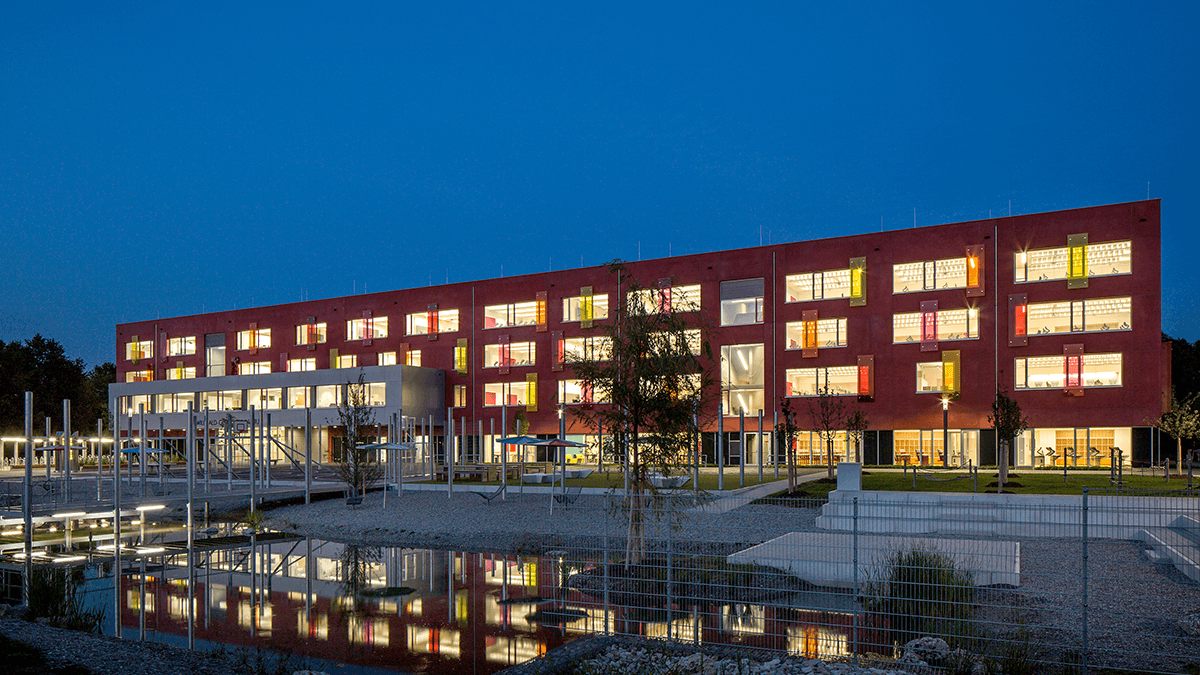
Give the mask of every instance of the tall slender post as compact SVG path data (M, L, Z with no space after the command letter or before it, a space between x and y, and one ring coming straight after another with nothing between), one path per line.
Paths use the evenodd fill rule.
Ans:
M121 637L121 573L122 569L121 558L121 531L120 522L121 500L120 467L121 454L120 449L119 416L119 406L116 399L112 399L113 431L114 438L113 459L114 464L113 481L114 502L112 527L114 542L113 585L114 583L113 632L114 636ZM127 428L131 427L131 417L129 423Z
M24 516L24 547L23 604L28 608L30 601L30 587L32 575L32 508L32 494L33 428L32 416L33 406L33 394L30 390L25 395L25 431L26 441L24 462L25 472L22 500Z
M763 426L764 416L763 410L760 408L758 411L758 442L757 455L758 481L761 485L763 481L763 454L765 450Z
M559 448L561 474L560 483L560 492L564 497L564 506L566 489L565 483L566 477L565 456L566 450L565 446ZM558 406L559 430L559 438L565 441L565 409L563 403L560 402Z
M1082 577L1081 581L1082 619L1081 623L1082 635L1082 669L1084 673L1088 673L1089 629L1089 509L1089 486L1083 486L1082 493L1081 533L1082 537Z
M61 474L65 476L65 495L66 503L70 503L71 469L71 461L72 457L71 440L70 403L70 399L63 399L62 403L63 407L63 443L62 466Z
M43 455L45 460L46 476L47 481L51 480L52 460L52 452L50 449L52 446L52 440L51 417L45 416L45 439Z
M745 468L746 446L745 415L745 409L739 406L739 487L745 486Z
M188 649L194 649L195 605L194 599L195 591L194 542L194 474L193 470L195 462L195 427L193 413L193 405L190 401L187 406L186 418L187 427L185 433L185 453L187 488L187 558L188 576L187 591Z
M165 447L164 442L164 420L162 415L159 416L159 425L157 445L158 451L158 471L160 491L161 493L165 479L164 474L165 459L164 454Z
M723 406L723 402L719 402L717 419L718 427L716 450L718 486L718 491L723 491L724 469L724 448L725 440L723 426L724 415Z
M779 447L774 433L772 433L770 437L772 444L772 463L774 470L774 479L779 480ZM779 415L778 410L775 410L772 431L778 428L779 420Z
M250 417L249 422L248 436L250 464L249 480L250 486L250 513L256 511L257 493L257 489L255 453L255 406L249 406Z
M698 410L699 404L697 399L693 404L692 425L694 434L692 450L694 454L693 469L693 489L697 491L700 489L699 482L699 470L701 458L701 441L702 437L699 428Z
M139 416L139 476L140 492L143 499L146 495L145 475L146 455L146 438L147 430L145 416L145 404L139 404L138 410Z
M305 504L311 504L312 463L312 409L306 406L305 413Z
M506 445L500 444L502 479L502 485L504 489L501 494L501 499L506 501L507 491L507 457L508 453ZM502 414L501 425L501 437L506 437L508 432L506 415L507 406L502 404L501 409ZM523 478L520 483L523 485Z
M948 420L948 413L949 397L943 396L941 400L943 416L943 468L949 468L949 443Z
M446 442L446 446L444 450L444 464L447 469L447 476L448 498L452 495L453 489L454 457L454 446L455 442L454 421L452 414L452 408L447 408Z
M96 452L97 466L96 498L98 504L101 500L102 482L103 474L102 470L103 450L103 418L97 418L97 452ZM114 439L114 449L115 447L115 437Z
M210 466L211 445L210 422L209 409L206 407L204 411L204 422L203 429L204 439L203 444L205 491L206 495L211 491Z
M264 469L266 478L265 486L267 490L271 490L271 467L272 443L273 439L272 434L272 421L270 413L266 413L266 422L262 433L264 442L263 445Z

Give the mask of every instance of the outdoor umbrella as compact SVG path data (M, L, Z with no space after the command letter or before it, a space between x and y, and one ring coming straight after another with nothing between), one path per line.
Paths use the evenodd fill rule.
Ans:
M530 445L545 447L567 448L565 447L586 447L587 444L558 438L549 438L551 439L538 440ZM561 491L565 496L565 482L566 478L565 467L565 451L559 450L561 470L560 468L560 479ZM553 510L553 487L550 492L552 497L550 505L551 511Z
M539 439L523 435L498 439L496 442L502 445L511 445L526 446L538 443ZM507 483L507 452L502 452L502 485L506 487ZM522 453L520 458L521 466L521 473L524 474L524 453ZM520 481L521 489L523 495L523 490L524 480Z

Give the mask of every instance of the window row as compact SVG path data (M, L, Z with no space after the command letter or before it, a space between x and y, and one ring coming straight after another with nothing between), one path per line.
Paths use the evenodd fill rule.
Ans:
M1049 388L1054 389L1074 389L1123 386L1123 361L1121 353L1096 353L1092 354L1070 354L1017 358L1015 362L1015 389Z
M1098 332L1132 330L1132 297L1097 298L1041 303L1028 303L1024 295L1012 296L1011 302L1013 309L1012 321L1014 336L1063 334L1077 332Z
M1085 280L1092 277L1132 274L1132 241L1122 241L1088 244L1086 235L1072 235L1067 246L1023 251L1014 254L1014 283L1030 283L1057 280Z
M332 384L324 385L277 388L192 392L172 394L160 394L120 397L121 414L137 413L139 405L144 406L145 412L166 413L186 412L188 403L192 403L194 411L222 411L245 410L252 406L260 410L301 409L309 407L325 408L341 406L347 394L347 387L358 385ZM363 384L364 400L371 406L384 406L386 402L386 383L375 382Z

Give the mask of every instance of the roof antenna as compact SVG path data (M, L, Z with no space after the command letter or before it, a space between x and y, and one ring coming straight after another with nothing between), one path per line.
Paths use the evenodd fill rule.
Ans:
M914 206L913 213L913 227L916 228L917 226L916 214L916 210Z
M1150 198L1150 183L1148 180L1147 185L1147 200L1151 199Z

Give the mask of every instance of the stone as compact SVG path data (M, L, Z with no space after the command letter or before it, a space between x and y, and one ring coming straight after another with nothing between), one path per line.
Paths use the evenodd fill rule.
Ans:
M1195 610L1186 614L1176 622L1182 631L1189 636L1200 637L1200 610Z
M909 641L904 647L905 655L913 654L920 660L929 665L940 666L951 651L944 639L926 636ZM902 661L907 660L902 657Z

